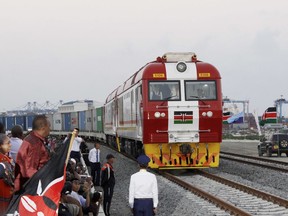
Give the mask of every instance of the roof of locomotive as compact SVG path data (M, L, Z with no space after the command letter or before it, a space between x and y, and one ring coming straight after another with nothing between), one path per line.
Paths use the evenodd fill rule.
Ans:
M136 72L126 80L123 84L119 86L111 93L107 96L105 104L112 100L117 96L124 92L142 80L153 78L153 74L155 74L155 70L159 72L165 70L165 63L189 62L193 62L197 64L198 71L199 70L203 72L201 73L207 73L207 70L212 71L213 71L213 76L212 74L211 78L221 78L219 73L217 69L212 65L208 63L199 61L196 56L195 53L167 53L162 56L163 57L159 57L155 60L157 61L150 62L145 65Z

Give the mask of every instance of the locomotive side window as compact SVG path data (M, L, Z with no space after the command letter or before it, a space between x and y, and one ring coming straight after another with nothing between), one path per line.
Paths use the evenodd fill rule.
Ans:
M215 81L185 81L185 98L187 101L192 100L199 100L197 99L206 100L217 100L216 85Z
M156 82L152 81L150 82L149 83L149 100L152 101L177 101L181 100L180 89L180 82L178 81L164 81Z

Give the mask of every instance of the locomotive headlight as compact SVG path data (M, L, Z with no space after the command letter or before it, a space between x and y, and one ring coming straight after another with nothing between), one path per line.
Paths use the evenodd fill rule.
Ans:
M195 134L194 136L196 139L199 138L199 134Z
M187 67L188 66L184 63L186 62L179 62L179 64L178 62L176 66L177 70L178 71L182 73L186 71Z
M213 116L213 112L212 111L208 111L207 114L208 117L212 117Z
M155 118L159 118L161 114L159 113L161 112L155 112L154 114Z
M161 113L161 117L165 117L167 115L164 113L165 112Z
M202 115L204 117L208 114L205 112L203 112Z

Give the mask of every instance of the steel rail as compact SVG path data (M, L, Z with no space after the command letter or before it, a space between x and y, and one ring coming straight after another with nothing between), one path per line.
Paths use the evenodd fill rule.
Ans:
M160 174L164 177L173 182L190 191L200 197L207 200L222 209L229 212L230 214L242 216L251 216L251 214L223 200L218 198L213 195L206 192L186 182L171 174L167 172L165 172L159 171L159 175Z
M247 164L256 166L261 167L262 167L278 171L286 173L288 173L288 169L286 168L279 167L271 165L258 163L257 162L249 161L237 158L235 158L224 156L220 154L220 159L225 159ZM254 160L256 160L255 158Z
M286 208L288 208L288 200L282 198L265 192L255 189L245 185L243 185L233 181L217 176L210 173L208 173L202 170L199 170L199 173L205 177L229 186L242 191L250 194L267 201L275 203Z
M281 161L273 160L266 158L256 157L247 155L243 155L229 152L225 152L221 151L220 154L225 154L233 156L245 158L250 159L258 160L260 161L272 163L279 164L283 165L288 167L288 163L286 162Z

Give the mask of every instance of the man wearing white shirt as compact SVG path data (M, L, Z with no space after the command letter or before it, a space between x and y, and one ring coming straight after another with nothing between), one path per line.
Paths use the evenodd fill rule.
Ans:
M93 147L89 152L88 158L90 163L91 170L91 174L93 182L95 185L96 186L100 186L100 173L101 169L100 156L100 145L99 143L95 143L94 149Z
M85 141L80 137L78 137L79 132L79 128L75 128L74 130L76 130L75 135L75 136L72 146L70 156L70 158L73 158L79 160L76 162L79 162L81 157L80 148L80 144Z
M129 204L133 212L133 215L138 216L142 215L149 216L156 214L156 210L158 203L158 189L156 176L154 174L147 172L148 163L150 162L150 158L145 155L142 155L137 158L140 167L140 171L132 175L130 180L129 193Z

